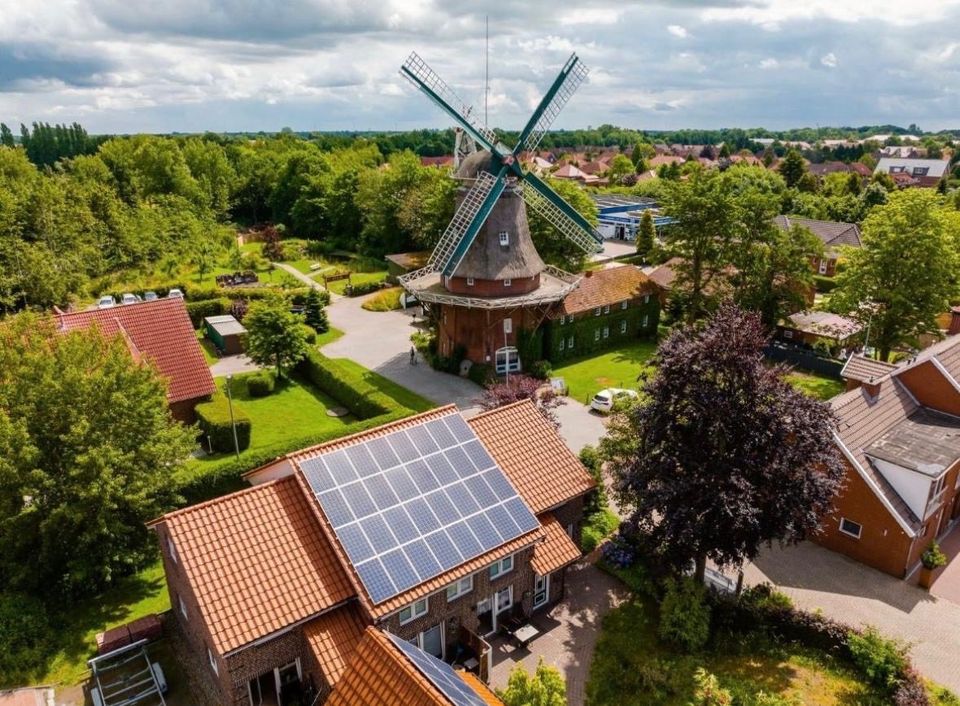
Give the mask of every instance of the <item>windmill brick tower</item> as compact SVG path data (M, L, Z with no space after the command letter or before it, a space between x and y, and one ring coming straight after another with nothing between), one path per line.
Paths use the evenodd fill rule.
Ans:
M588 73L576 55L571 56L531 117L512 151L504 145L415 52L405 62L400 72L444 111L482 148L462 161L454 177L460 182L456 211L425 267L400 278L402 286L428 308L437 321L439 354L450 357L460 350L473 363L492 365L498 374L519 371L523 364L518 347L523 332L533 333L551 309L577 287L580 278L544 263L531 240L526 209L528 205L557 228L558 232L589 253L599 251L603 236L541 179L520 167L520 152L534 151L556 116Z

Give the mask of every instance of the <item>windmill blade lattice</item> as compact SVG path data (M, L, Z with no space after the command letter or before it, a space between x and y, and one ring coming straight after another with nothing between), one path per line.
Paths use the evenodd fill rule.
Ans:
M488 149L493 150L497 142L496 135L479 118L474 117L472 107L466 104L453 90L416 52L412 52L401 68L401 74L453 117L461 121L465 130Z
M456 258L458 249L466 251L461 247L471 229L478 230L485 220L486 214L481 212L486 206L487 212L505 187L505 178L496 177L488 172L480 172L474 185L467 193L435 247L426 267L438 272L453 270L462 258L463 252ZM495 197L490 199L495 192Z
M534 114L522 133L514 154L518 155L521 151L534 151L558 115L577 89L586 79L590 70L580 61L576 54L572 54L562 69L560 74L542 100Z
M589 223L564 202L546 183L532 175L527 175L521 185L521 193L524 201L540 215L554 226L563 235L589 255L602 251L602 238Z

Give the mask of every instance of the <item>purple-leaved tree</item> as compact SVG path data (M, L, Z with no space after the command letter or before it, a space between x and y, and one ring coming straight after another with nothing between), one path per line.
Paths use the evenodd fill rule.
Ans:
M631 520L666 562L678 568L695 564L697 578L702 582L708 558L721 566L740 566L744 560L754 559L763 545L798 543L815 530L841 485L842 465L832 438L836 419L828 406L799 392L783 379L784 369L766 365L761 354L766 338L758 316L726 304L704 326L679 329L660 344L655 359L656 373L644 386L642 402L619 415L601 446L615 480L614 489L620 505L633 511Z
M540 412L555 428L559 428L559 422L556 416L555 409L565 403L563 399L556 395L552 388L546 387L543 381L528 375L514 374L505 381L498 381L488 386L476 403L485 411L495 409L521 400L528 399L532 400Z

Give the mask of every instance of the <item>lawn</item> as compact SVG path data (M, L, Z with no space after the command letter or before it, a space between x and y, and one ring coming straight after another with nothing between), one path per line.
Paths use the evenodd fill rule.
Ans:
M208 366L217 362L218 358L216 354L216 350L212 342L207 339L206 338L202 329L195 331L195 333Z
M808 395L821 400L827 400L845 391L845 385L844 381L818 375L813 373L795 370L785 375L785 380L801 391Z
M609 351L598 353L564 362L553 369L553 376L565 378L571 398L587 403L598 390L610 387L637 389L639 385L638 376L642 371L652 369L646 363L656 350L657 342L650 340L638 340L626 345Z
M387 271L385 269L371 272L351 272L350 284L355 285L360 285L377 282L383 282L387 276ZM348 283L346 279L329 283L329 290L337 294L343 294Z
M437 404L382 376L348 359L336 359L338 363L362 376L364 380L402 405L416 412L423 412L435 408Z
M736 704L753 704L758 691L798 698L800 703L811 706L880 706L886 699L868 686L848 667L826 653L790 644L776 644L759 635L743 635L720 638L719 643L698 654L682 654L661 643L656 634L657 610L651 601L637 598L618 607L605 617L590 670L586 698L591 705L684 706L692 702L695 670L700 666L717 676L722 687L731 691Z
M330 326L326 332L318 334L316 340L316 346L319 348L334 342L343 336L345 332Z

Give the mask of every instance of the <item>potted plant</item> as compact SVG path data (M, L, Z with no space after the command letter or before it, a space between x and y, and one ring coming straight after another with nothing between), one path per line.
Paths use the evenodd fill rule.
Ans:
M940 548L937 542L933 541L921 556L921 562L922 566L919 579L920 586L924 588L929 589L933 581L934 572L947 564L947 558Z

